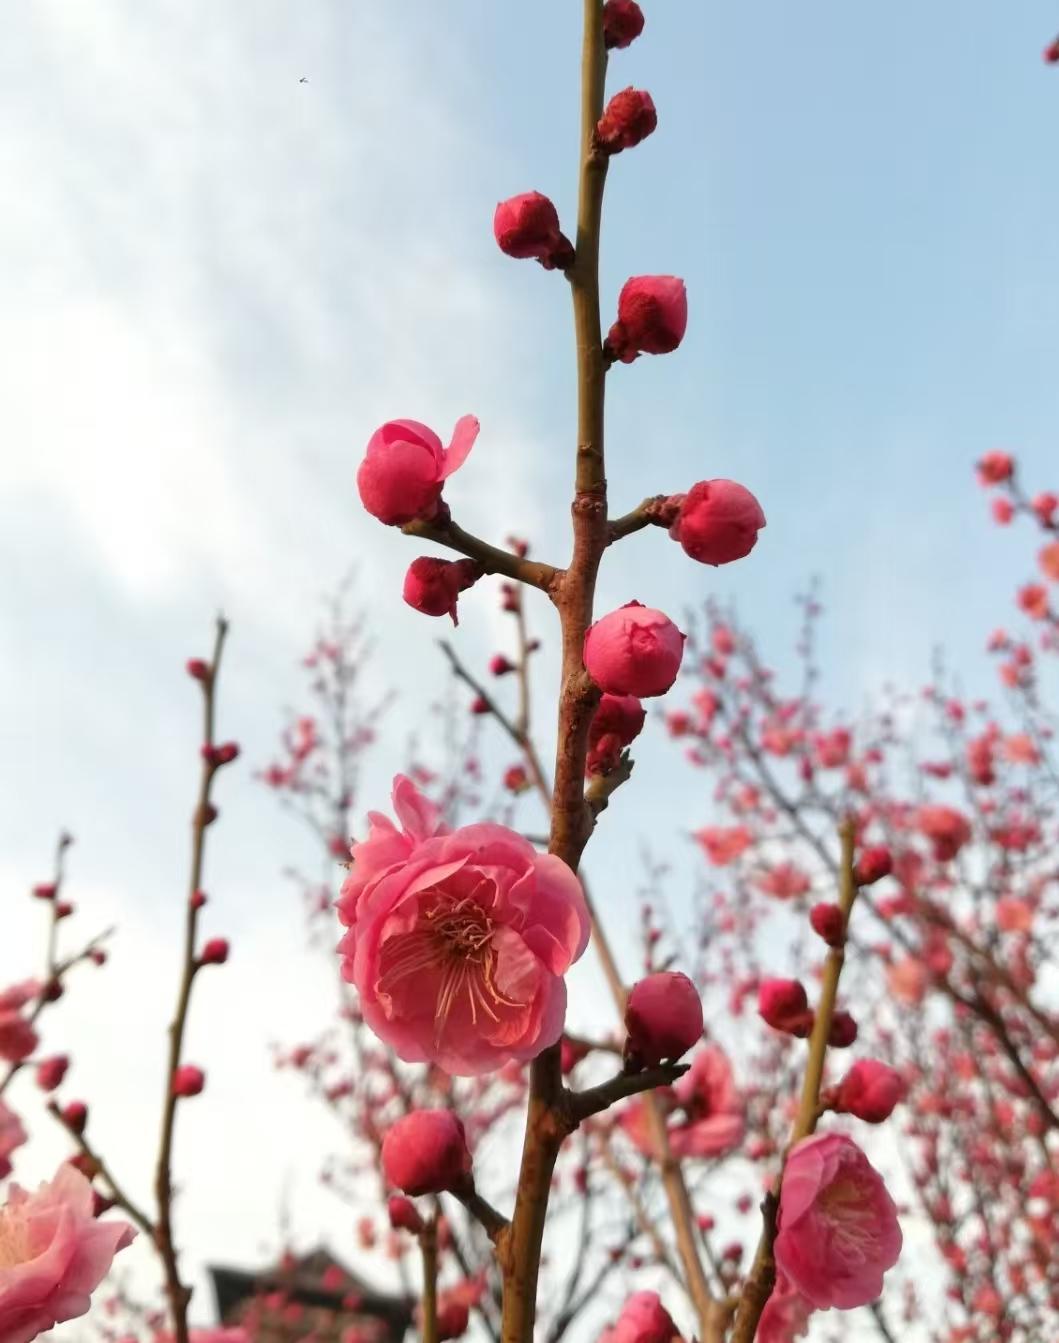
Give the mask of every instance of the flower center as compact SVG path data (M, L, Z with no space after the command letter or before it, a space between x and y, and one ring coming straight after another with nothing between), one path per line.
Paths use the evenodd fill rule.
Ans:
M497 953L493 941L495 924L481 904L470 895L462 897L436 890L424 892L420 923L414 931L391 938L382 948L380 986L386 993L401 982L432 969L441 972L435 1017L435 1043L437 1047L455 1007L465 998L473 1026L482 1012L494 1022L499 1022L498 1007L517 1007L521 1004L505 996L495 983Z
M24 1218L0 1215L0 1267L5 1268L14 1267L22 1263L29 1257L28 1252L27 1237L28 1227Z
M834 1246L848 1257L863 1261L869 1257L876 1243L875 1216L872 1208L865 1199L862 1186L855 1179L840 1175L823 1190L820 1196L819 1205L830 1225Z

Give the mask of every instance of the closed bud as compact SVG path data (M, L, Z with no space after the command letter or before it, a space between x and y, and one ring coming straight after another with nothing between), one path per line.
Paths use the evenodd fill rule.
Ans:
M590 724L586 765L586 775L605 775L618 764L623 749L631 744L642 730L646 720L646 711L639 699L632 695L603 694Z
M221 744L216 750L216 760L219 765L225 765L233 762L238 756L240 752L239 745L235 742L230 741Z
M584 664L591 678L600 689L613 695L647 697L664 694L674 683L682 661L685 636L670 619L661 612L633 601L606 615L592 625L586 633L583 650Z
M884 846L872 846L862 850L855 864L854 871L854 880L858 886L870 885L890 874L893 865L890 850Z
M414 1203L408 1197L401 1195L393 1195L388 1200L388 1213L391 1226L396 1230L403 1230L415 1235L419 1234L424 1228L424 1222Z
M403 600L416 611L435 617L450 615L454 625L458 625L457 600L460 593L473 585L483 573L478 564L470 560L451 561L428 557L420 557L412 561L406 574L403 586Z
M574 248L560 230L558 214L551 200L539 192L531 191L510 198L498 204L494 214L494 235L498 245L505 254L516 259L536 259L546 269L567 269L574 259Z
M1043 58L1046 63L1053 64L1059 64L1059 38L1046 47L1043 53Z
M207 902L207 896L205 892L201 890L197 890L192 893L189 901L191 908L195 910L201 909Z
M471 1160L462 1123L449 1109L414 1110L397 1120L388 1131L383 1141L381 1152L383 1171L389 1184L412 1196L450 1191L465 1184L471 1172Z
M887 1119L905 1094L905 1084L900 1074L894 1069L879 1061L868 1059L855 1062L834 1092L833 1107L838 1112L849 1113L866 1122L881 1123Z
M69 1057L64 1055L58 1055L42 1060L38 1065L36 1071L36 1081L41 1090L48 1092L56 1089L62 1082L69 1067Z
M501 676L509 673L515 670L515 666L503 654L496 654L490 659L489 666L490 673L495 676Z
M58 888L56 884L52 882L36 884L32 889L33 896L39 899L54 899L57 893Z
M841 947L845 940L845 921L838 904L823 902L814 905L810 912L810 922L814 931L831 947Z
M673 276L639 276L628 279L619 294L618 319L611 328L605 342L605 351L613 359L631 363L640 353L659 354L672 352L679 346L685 334L687 322L687 296L683 280Z
M86 1104L80 1101L72 1101L63 1107L60 1113L63 1122L68 1129L77 1135L83 1134L87 1124L88 1110Z
M777 1030L802 1038L808 1036L812 1028L814 1015L809 1008L806 990L798 980L765 979L759 988L758 1001L759 1014L767 1024Z
M986 487L1003 483L1011 479L1014 473L1015 465L1013 457L1008 453L998 450L992 450L983 455L976 465L979 482Z
M75 906L70 902L66 901L58 901L54 907L56 920L66 918L73 914Z
M857 1023L848 1011L840 1010L834 1013L828 1040L829 1045L834 1048L845 1048L851 1046L856 1040L858 1033Z
M692 981L684 974L677 972L660 972L648 976L633 986L628 998L625 1015L627 1038L625 1050L627 1060L651 1068L665 1061L677 1061L701 1038L703 1030L703 1014L700 996Z
M742 558L749 554L756 544L759 531L766 526L766 518L756 497L742 485L726 479L697 482L680 500L679 512L670 529L670 536L677 541L692 559L716 567Z
M203 1091L205 1083L205 1074L201 1068L191 1064L185 1064L179 1066L174 1072L172 1080L172 1095L181 1098L188 1098L198 1095Z
M607 49L625 49L643 32L645 19L642 10L635 0L606 0L603 10L603 25L605 45Z
M185 663L187 674L194 679L203 683L209 680L210 674L210 667L207 661L200 658L192 658Z
M630 87L614 95L607 105L596 127L596 143L609 155L617 154L625 149L635 147L657 128L657 115L653 101L649 93Z
M230 947L227 938L212 938L205 943L199 957L200 964L204 965L211 964L224 964L228 959Z
M471 712L476 715L483 715L490 712L490 707L489 703L484 697L479 695L474 698L471 703Z

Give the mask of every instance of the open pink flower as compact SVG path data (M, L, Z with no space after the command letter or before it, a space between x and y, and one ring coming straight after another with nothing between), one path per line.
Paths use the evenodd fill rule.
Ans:
M43 1184L32 1194L12 1185L6 1204L0 1210L0 1337L6 1343L27 1343L58 1323L83 1316L89 1309L90 1295L109 1270L114 1255L131 1243L135 1233L130 1225L122 1221L98 1221L93 1215L93 1191L87 1179L73 1167L65 1163L50 1183Z
M806 1336L813 1306L779 1273L760 1319L756 1335L756 1343L795 1343Z
M7 1177L12 1172L11 1154L27 1141L27 1135L17 1115L0 1099L0 1179Z
M563 975L586 948L590 925L580 881L558 857L539 853L515 831L489 822L428 836L424 832L436 823L436 814L408 781L396 780L402 794L404 833L392 828L369 838L371 868L365 873L354 845L354 875L340 899L340 915L351 928L339 945L344 976L358 987L365 1022L407 1062L432 1061L451 1074L470 1075L493 1071L512 1059L527 1061L559 1039L565 1017L566 991Z
M670 1150L679 1158L706 1159L720 1155L740 1146L745 1130L743 1104L735 1085L730 1062L723 1050L715 1045L706 1045L694 1055L690 1070L671 1088L659 1089L652 1094L668 1114L667 1128ZM642 1100L637 1099L624 1109L620 1122L627 1136L645 1156L657 1158L656 1147Z
M936 861L943 862L952 859L971 838L971 827L967 818L957 810L944 804L922 805L916 813L916 825L920 832L930 840Z
M471 451L479 431L479 420L469 415L458 420L449 449L444 449L436 432L415 420L395 420L386 422L371 436L356 481L366 511L388 525L403 525L416 519L430 519L435 515L445 480L461 466Z
M777 1266L796 1290L818 1309L849 1309L870 1303L881 1295L884 1273L898 1261L902 1239L895 1206L880 1176L851 1138L838 1134L823 1134L798 1142L788 1158L781 1188L775 1255Z

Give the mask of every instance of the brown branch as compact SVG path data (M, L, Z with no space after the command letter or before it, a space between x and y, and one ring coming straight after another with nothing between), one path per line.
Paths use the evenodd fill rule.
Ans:
M115 1205L123 1210L152 1241L156 1244L156 1230L149 1217L125 1192L103 1160L90 1145L85 1136L67 1123L57 1102L49 1100L46 1108L74 1141L83 1157L89 1162L95 1176L103 1179L109 1188Z
M549 592L562 576L553 566L521 557L496 547L465 531L450 519L430 522L416 520L403 526L402 531L407 535L429 540L454 550L476 561L486 573L503 575Z
M593 825L600 814L608 807L610 799L614 792L631 777L635 762L627 750L622 752L618 764L605 775L595 775L585 791L585 801L591 817Z
M437 1290L438 1264L438 1243L436 1218L431 1217L425 1224L418 1237L421 1253L423 1274L421 1304L421 1331L423 1343L438 1343Z
M659 1087L669 1086L687 1071L689 1064L666 1064L636 1073L621 1072L602 1084L571 1094L570 1100L571 1112L576 1123L605 1110L619 1101Z
M607 541L608 545L651 525L668 528L672 525L677 511L669 502L669 496L657 495L646 498L637 507L626 514L609 522L608 526Z
M184 1034L193 983L197 968L196 938L199 903L193 896L201 889L204 865L206 833L212 817L210 795L217 767L205 754L202 761L199 794L192 821L192 862L186 907L183 964L175 1014L169 1028L169 1049L161 1132L155 1178L155 1189L158 1211L156 1242L165 1269L166 1293L171 1312L176 1343L188 1343L187 1311L192 1291L181 1280L173 1237L172 1220L173 1190L171 1164L178 1099L174 1089L174 1076L180 1064ZM217 618L213 653L206 677L201 681L203 697L203 746L213 746L216 687L220 663L228 627L222 616Z
M497 1244L510 1225L508 1219L477 1192L472 1178L466 1184L452 1190L453 1194L477 1222L481 1225L492 1242Z
M776 1270L774 1251L780 1190L786 1161L795 1144L814 1133L820 1110L820 1093L839 982L845 957L844 944L832 948L827 956L809 1049L799 1107L782 1161L775 1189L766 1196L762 1206L764 1224L752 1267L744 1283L736 1313L731 1343L752 1343L762 1313L775 1284ZM843 937L847 931L852 907L858 893L853 874L855 829L852 818L846 818L840 825L841 854L838 903L843 916Z

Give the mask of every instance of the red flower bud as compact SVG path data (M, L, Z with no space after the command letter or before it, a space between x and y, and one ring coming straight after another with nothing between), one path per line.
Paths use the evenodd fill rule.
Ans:
M192 893L189 901L191 908L195 910L201 909L207 902L207 896L205 892L201 890L197 890Z
M603 10L603 26L606 49L625 49L641 34L645 22L643 12L635 0L606 0Z
M223 964L227 961L230 949L228 940L224 938L212 938L205 943L199 957L200 964Z
M202 1069L194 1065L186 1064L178 1067L173 1074L172 1083L172 1093L174 1097L188 1098L200 1094L204 1088L205 1082L205 1075Z
M514 665L506 657L501 654L496 654L490 659L489 666L490 673L495 676L501 676L509 673L515 670Z
M703 1031L703 1013L699 992L687 976L678 972L660 972L651 975L634 985L629 995L624 1020L628 1036L625 1049L626 1057L646 1067L653 1067L665 1060L676 1061L700 1039Z
M851 1046L856 1040L858 1033L858 1027L856 1022L849 1012L842 1010L834 1012L828 1043L832 1048L845 1048Z
M807 1037L812 1029L814 1014L808 1007L806 990L799 980L767 979L760 985L758 999L758 1011L763 1020L775 1029L799 1037Z
M633 361L640 353L659 354L672 352L680 345L685 333L687 322L687 297L683 280L672 276L639 276L628 279L621 291L618 304L618 317L607 336L605 346L610 357L627 363Z
M38 1065L36 1071L36 1081L39 1088L46 1092L54 1090L61 1084L69 1067L69 1057L64 1055L58 1055L42 1060Z
M843 945L845 938L845 923L841 910L837 904L823 902L814 905L810 912L810 922L813 929L830 947L837 947Z
M854 1063L836 1090L833 1107L836 1111L849 1113L866 1122L880 1123L887 1119L905 1094L904 1081L899 1073L884 1063L868 1059Z
M209 664L204 660L200 658L191 658L186 663L186 670L189 676L201 682L205 682L209 679L211 671Z
M414 1110L392 1125L384 1138L381 1151L383 1171L388 1182L405 1193L414 1196L451 1190L464 1184L471 1171L471 1160L462 1123L450 1110Z
M884 846L872 846L861 851L854 868L854 880L858 886L870 885L888 875L892 870L892 857L888 848Z
M396 1230L404 1230L417 1235L423 1230L424 1226L423 1220L414 1203L408 1198L402 1195L394 1195L388 1199L388 1213L391 1226Z
M47 1002L52 1003L58 1001L63 995L65 991L61 980L57 977L53 977L46 984L41 992L41 997Z
M516 259L537 259L545 269L567 269L574 259L574 248L560 230L558 214L551 200L539 192L531 191L498 203L494 216L494 235L499 246L505 254Z
M598 145L608 154L612 155L637 145L657 128L656 109L649 93L630 87L612 96L595 128Z
M74 906L71 902L65 901L61 901L55 904L55 919L62 919L74 914Z
M105 951L100 948L93 948L89 954L91 961L98 967L103 966L106 962L107 956Z
M56 883L39 883L32 888L32 893L34 897L41 899L54 899L57 893L58 888Z
M517 795L527 790L531 786L525 767L519 763L508 768L505 772L503 778L504 787L509 791Z
M238 744L230 741L222 744L216 748L216 762L220 765L225 765L233 762L239 755L240 749Z
M602 617L589 628L585 636L583 654L586 669L599 689L614 695L646 697L664 694L674 683L682 660L685 636L670 619L661 612L633 601Z
M1053 64L1059 64L1059 38L1046 47L1043 53L1043 58L1046 63Z
M403 587L403 599L410 606L421 613L436 617L450 615L454 625L458 625L457 600L459 593L471 587L482 574L480 567L472 560L449 561L430 557L419 557L412 562L406 574Z
M1014 473L1014 459L1010 454L996 449L985 454L976 465L979 482L986 487L1009 481Z
M80 1101L72 1101L62 1108L61 1113L62 1121L70 1131L78 1135L83 1134L87 1123L88 1111L86 1104Z
M490 707L488 702L483 696L477 696L472 700L471 707L471 713L478 715L482 715L490 712Z
M670 530L670 536L679 542L687 554L696 561L715 566L732 562L748 555L757 542L759 530L766 526L765 516L758 501L752 493L740 484L726 479L697 482L681 500L679 512Z
M638 698L632 695L603 694L590 724L586 765L586 775L606 774L618 764L622 752L639 734L645 724L646 711Z

